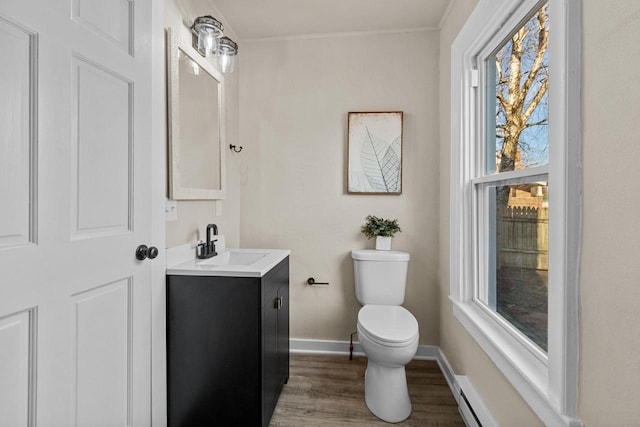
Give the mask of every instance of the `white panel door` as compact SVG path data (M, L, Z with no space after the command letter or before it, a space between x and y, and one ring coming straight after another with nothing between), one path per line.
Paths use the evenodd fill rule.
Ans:
M152 291L151 278L162 259L138 261L134 253L139 244L164 247L164 242L152 240L152 226L154 222L152 182L163 178L158 166L152 167L152 106L152 33L155 0L1 0L0 13L0 427L35 426L142 426L151 424L151 345Z

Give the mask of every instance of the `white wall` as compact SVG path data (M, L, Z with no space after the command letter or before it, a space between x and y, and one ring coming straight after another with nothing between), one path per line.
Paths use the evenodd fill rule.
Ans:
M640 196L637 187L640 156L640 86L636 71L640 65L640 46L637 42L640 31L640 2L633 0L607 1L583 0L583 221L580 293L580 323L579 416L586 426L637 426L640 419L640 408L637 404L636 392L640 375L640 332L640 311L637 307L640 300L640 226L639 222ZM439 286L440 290L440 346L458 374L468 375L499 424L509 426L534 426L543 424L454 318L447 296L449 291L449 227L450 71L449 46L476 3L457 1L441 32L440 45L440 137L441 141Z
M584 27L583 125L584 203L580 295L580 389L579 414L587 426L631 426L640 424L640 407L636 396L640 379L640 255L640 194L638 190L640 155L640 83L638 76L640 60L640 2L636 0L601 1L585 0L583 19Z
M220 234L224 234L229 247L239 247L240 201L240 159L230 151L226 151L226 199L220 202L210 201L181 201L177 202L178 212L178 220L166 222L166 247L171 247L204 238L205 227L209 222L218 224ZM225 34L236 40L238 40L229 24L223 20L222 16L208 0L165 0L165 28L170 27L176 31L186 40L191 39L189 27L197 16L212 15L221 19L225 27ZM235 72L224 76L226 106L225 110L226 146L230 144L238 145L238 69L237 65ZM221 215L217 216L216 203L221 203ZM216 66L215 61L210 61Z
M420 32L285 40L245 43L241 46L240 141L247 164L242 172L241 247L282 247L291 249L291 338L347 340L356 327L356 317L359 306L355 298L350 249L374 247L359 231L368 214L398 219L403 231L394 238L393 248L411 252L406 305L418 318L422 344L436 344L438 340L437 250L438 228L438 93L437 86L438 32ZM393 111L404 110L404 142L403 195L367 196L346 194L347 112L352 111ZM328 287L305 285L308 277L330 282Z

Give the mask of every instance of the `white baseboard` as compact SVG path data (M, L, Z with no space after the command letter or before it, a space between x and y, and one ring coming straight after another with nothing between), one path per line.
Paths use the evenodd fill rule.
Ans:
M461 390L462 388L467 399L472 407L475 414L482 423L483 427L491 427L497 425L482 400L480 396L473 387L467 377L460 376L456 376L446 357L438 346L430 345L419 345L414 359L421 360L432 360L436 361L446 380L448 385L460 408L467 407L461 400ZM343 355L348 356L350 344L348 341L317 340L309 339L290 339L290 352L296 354L324 354ZM357 356L364 356L360 343L355 340L353 344L354 348L353 354ZM465 420L468 426L475 425L469 420ZM464 417L464 412L460 412Z
M349 347L350 345L348 341L315 340L309 339L290 339L290 352L300 354L324 354L345 355L349 355ZM354 341L354 355L363 356L364 354L359 343Z
M456 376L455 378L459 391L455 394L457 399L460 412L467 426L497 427L498 425L485 405L480 395L476 390L467 376Z
M436 347L438 354L436 359L439 366L447 382L452 393L458 403L459 395L459 387L457 383L456 376L449 362L439 347Z
M346 341L318 340L304 339L290 339L290 352L298 354L323 354L348 355L350 343ZM440 349L436 346L428 345L419 345L414 359L421 360L439 360ZM354 340L354 350L353 354L359 356L364 356L360 343Z

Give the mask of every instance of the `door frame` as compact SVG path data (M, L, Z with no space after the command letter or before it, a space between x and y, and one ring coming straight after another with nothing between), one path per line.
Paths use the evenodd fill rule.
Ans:
M151 134L152 140L151 147L152 212L151 221L152 240L157 246L160 253L152 267L151 278L151 313L152 317L151 328L152 337L151 352L151 422L153 426L167 426L166 375L166 256L165 218L164 211L166 184L166 118L165 67L164 4L163 0L152 0L151 10L152 14L151 36L152 73L151 77L152 93L151 102L152 125Z

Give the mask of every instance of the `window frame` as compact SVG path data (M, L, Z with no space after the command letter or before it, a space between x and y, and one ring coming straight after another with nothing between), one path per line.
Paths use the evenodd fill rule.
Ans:
M549 197L549 257L548 352L541 355L505 325L499 316L475 301L477 271L482 268L478 261L483 255L476 244L476 232L479 228L475 185L484 181L477 178L478 158L487 155L478 140L484 140L483 112L487 105L479 106L478 100L485 76L484 68L475 61L493 42L506 39L532 10L544 3L539 0L479 0L478 4L451 47L451 142L450 257L450 296L455 316L546 425L581 426L577 416L578 363L578 282L581 223L581 21L581 0L549 0L549 20L551 32L548 44L550 84L548 97L549 109L549 165L537 167L538 175L547 175L550 188ZM519 171L503 172L507 178L521 178Z

